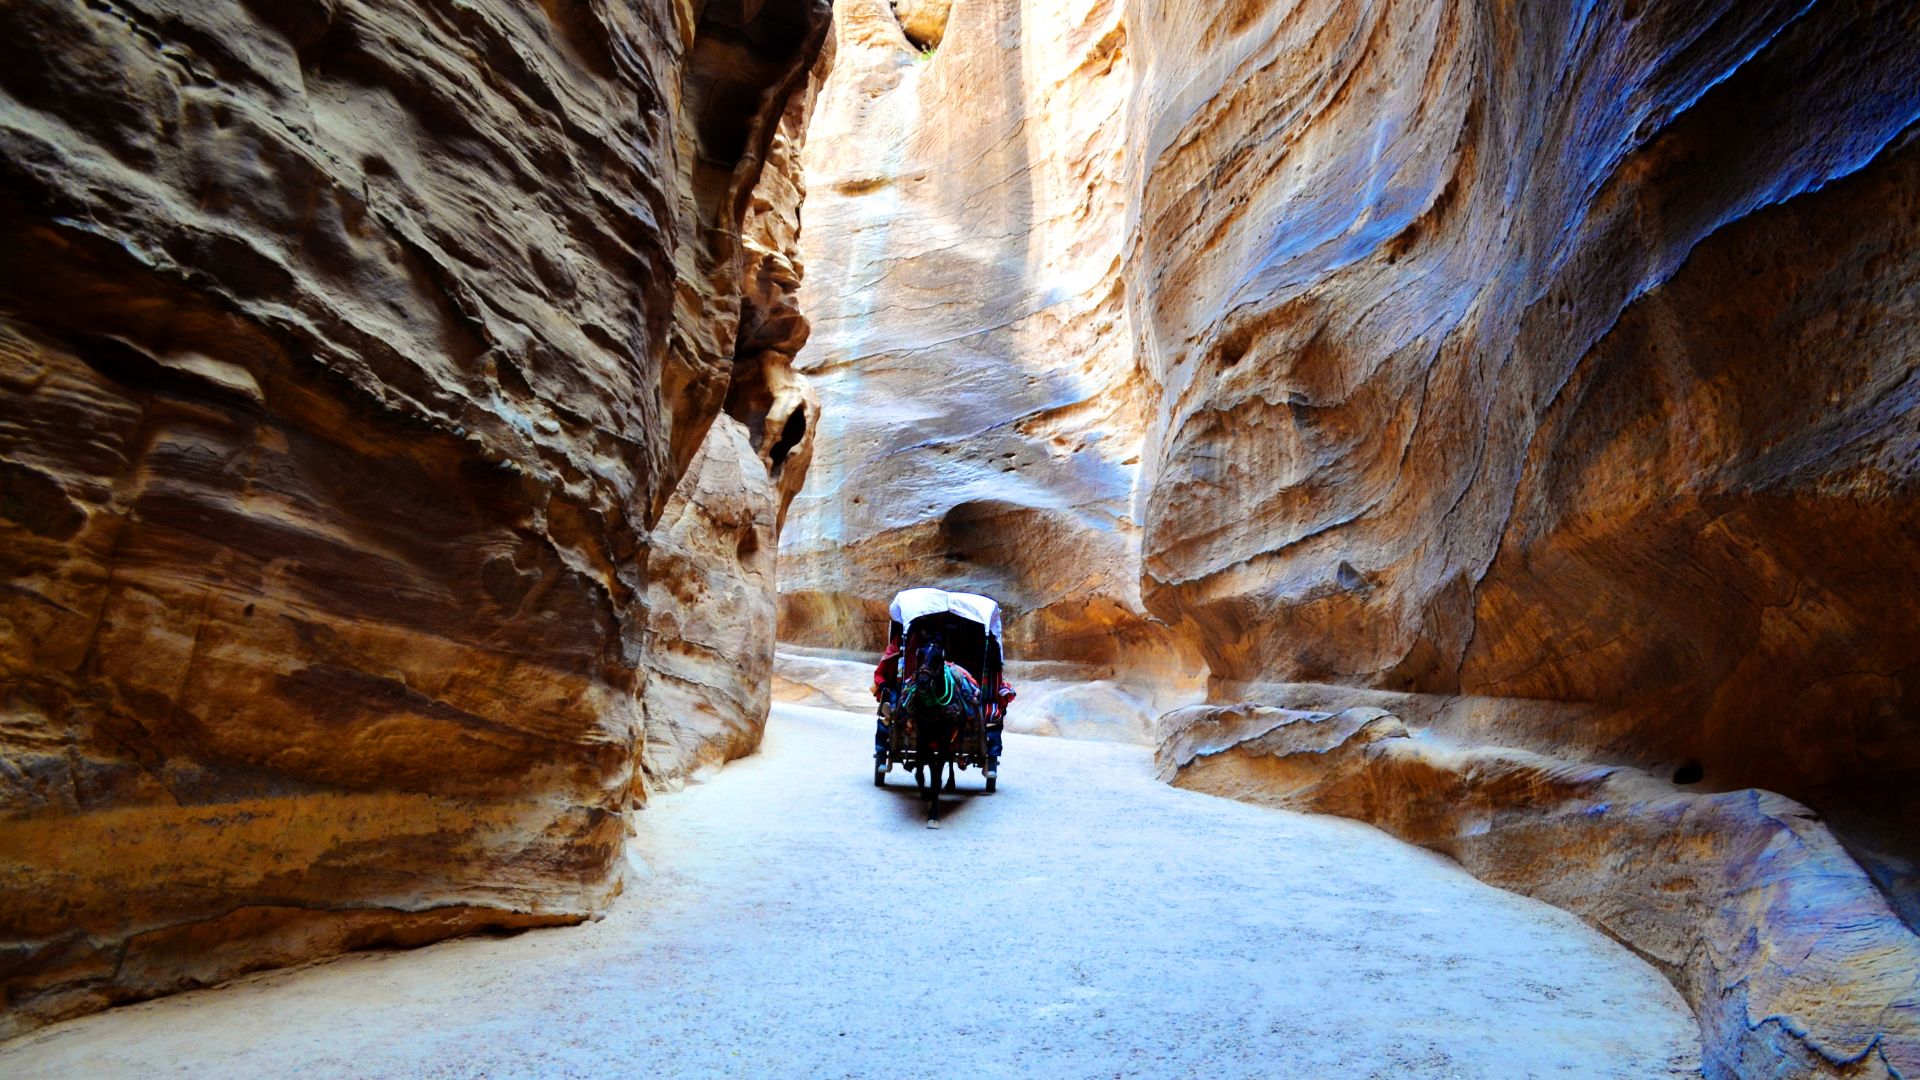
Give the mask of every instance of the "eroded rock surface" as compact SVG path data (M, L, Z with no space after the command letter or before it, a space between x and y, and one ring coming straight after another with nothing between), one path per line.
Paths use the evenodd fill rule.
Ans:
M892 6L904 34L911 43L922 49L936 49L943 40L952 5L952 0L892 0Z
M743 264L739 233L766 148L825 31L826 2L261 4L132 2L10 5L0 23L0 563L8 583L0 599L0 1030L339 949L587 916L614 895L637 741L649 533L725 399L735 359Z
M812 456L819 416L819 398L792 364L810 329L796 299L805 268L798 247L805 187L799 157L815 96L833 61L830 42L782 115L744 219L741 239L744 258L740 322L723 416L716 420L653 533L649 567L644 738L640 742L641 785L650 790L674 790L693 774L756 750L768 715L774 657L778 536L789 505L801 487Z
M805 309L814 331L799 361L824 400L819 450L782 545L782 640L878 652L884 641L887 599L900 587L928 584L987 592L1007 607L1009 648L1015 656L1172 672L1188 668L1141 606L1133 494L1151 387L1137 371L1118 268L1129 235L1118 167L1126 129L1117 123L1130 89L1120 12L1110 4L956 4L938 55L919 62L886 0L845 0L836 9L837 56L808 135Z
M1211 60L1195 81L1144 85L1138 239L1126 274L1142 353L1164 391L1146 457L1143 592L1152 611L1187 626L1220 682L1294 680L1599 704L1585 724L1536 727L1520 709L1503 737L1516 744L1676 769L1691 760L1717 787L1765 786L1837 812L1871 798L1870 816L1920 837L1914 620L1894 614L1918 595L1915 405L1920 357L1913 125L1920 112L1920 39L1910 3L1721 3L1699 7L1533 8L1507 16L1437 5L1137 6L1130 26L1142 69L1172 70L1198 41Z
M801 358L827 399L817 484L797 502L781 636L821 648L876 649L886 595L908 583L978 588L1009 602L1013 655L1122 665L1146 680L1204 672L1216 702L1411 696L1444 738L1678 777L1712 805L1702 841L1736 881L1760 824L1727 807L1785 797L1824 815L1894 908L1913 922L1920 837L1920 548L1920 218L1920 12L1896 0L1579 6L1014 0L956 5L938 53L916 59L886 4L847 0L808 169L821 209L805 301L819 328ZM1797 1069L1790 1035L1772 1066L1715 1010L1740 975L1695 977L1673 969L1726 1046L1722 1072ZM1782 1007L1820 1030L1857 1030L1837 1017L1887 1004L1880 984L1835 974L1830 997L1788 994ZM1731 943L1740 918L1789 949L1810 940L1748 911L1722 918L1699 906L1691 940ZM1638 828L1656 850L1670 834L1657 799L1631 800ZM1846 856L1828 837L1819 856L1772 864L1787 876L1824 874ZM1808 900L1838 926L1855 900Z
M1710 1076L1905 1076L1920 1068L1920 998L1914 994L1920 942L1814 813L1777 794L1752 789L1709 795L1682 791L1636 769L1577 764L1519 750L1461 746L1423 731L1415 736L1399 718L1377 707L1354 707L1331 714L1242 705L1192 708L1171 714L1157 760L1162 776L1181 786L1258 803L1356 818L1453 857L1482 879L1573 911L1663 969L1693 1005L1703 1027L1706 1071Z
M1673 770L1691 763L1718 786L1763 785L1859 820L1862 838L1920 834L1919 792L1914 621L1900 614L1920 592L1916 496L1916 117L1920 117L1920 40L1911 6L1886 0L1525 11L1516 18L1436 5L1087 3L1057 0L961 6L937 56L919 63L887 3L847 0L839 11L840 67L824 88L807 164L815 186L806 303L819 329L802 357L828 400L821 467L788 538L782 636L811 646L876 649L886 595L918 582L982 589L1008 603L1016 654L1211 673L1228 701L1260 683L1307 681L1601 706L1575 729L1516 710L1510 742Z
M647 724L641 763L648 789L672 788L694 771L750 753L758 744L770 703L775 620L776 496L769 477L751 447L744 426L726 415L718 419L654 533L649 569L648 679L643 700Z

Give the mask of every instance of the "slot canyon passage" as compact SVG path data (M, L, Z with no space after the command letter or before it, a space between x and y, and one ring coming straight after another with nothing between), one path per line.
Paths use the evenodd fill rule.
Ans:
M0 988L0 1075L326 1076L861 1075L865 1074L1920 1077L1920 9L1908 0L1456 0L22 0L0 10ZM871 786L872 678L896 590L923 585L985 593L1002 604L1015 701L998 792L965 772L936 833L900 773Z

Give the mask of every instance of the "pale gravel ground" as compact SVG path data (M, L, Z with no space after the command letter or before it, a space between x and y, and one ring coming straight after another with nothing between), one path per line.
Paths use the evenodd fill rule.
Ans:
M1652 969L1568 914L1478 883L1452 863L1353 822L1267 810L1170 788L1152 780L1145 749L1011 736L1000 794L983 796L970 772L940 831L927 831L909 785L870 786L867 717L781 705L762 753L646 810L634 855L644 866L613 913L597 924L347 959L122 1009L57 1026L0 1048L0 1077L390 1077L761 1076L1650 1077L1696 1074L1698 1030L1680 998Z

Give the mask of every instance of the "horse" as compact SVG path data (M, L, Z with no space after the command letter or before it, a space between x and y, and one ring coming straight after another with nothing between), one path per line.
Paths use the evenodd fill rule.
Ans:
M917 654L917 670L899 702L901 714L911 722L915 745L915 781L927 795L928 828L938 828L938 802L944 774L947 790L957 789L957 772L951 759L960 734L975 717L981 700L978 688L966 671L946 661L944 649L937 641L922 647ZM921 784L921 766L931 767L931 784Z

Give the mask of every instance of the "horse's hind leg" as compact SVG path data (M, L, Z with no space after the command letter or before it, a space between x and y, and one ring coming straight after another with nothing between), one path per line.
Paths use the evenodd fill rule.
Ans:
M927 826L930 830L939 828L939 801L941 790L941 774L945 760L936 754L933 759L931 769L931 782L927 789Z

